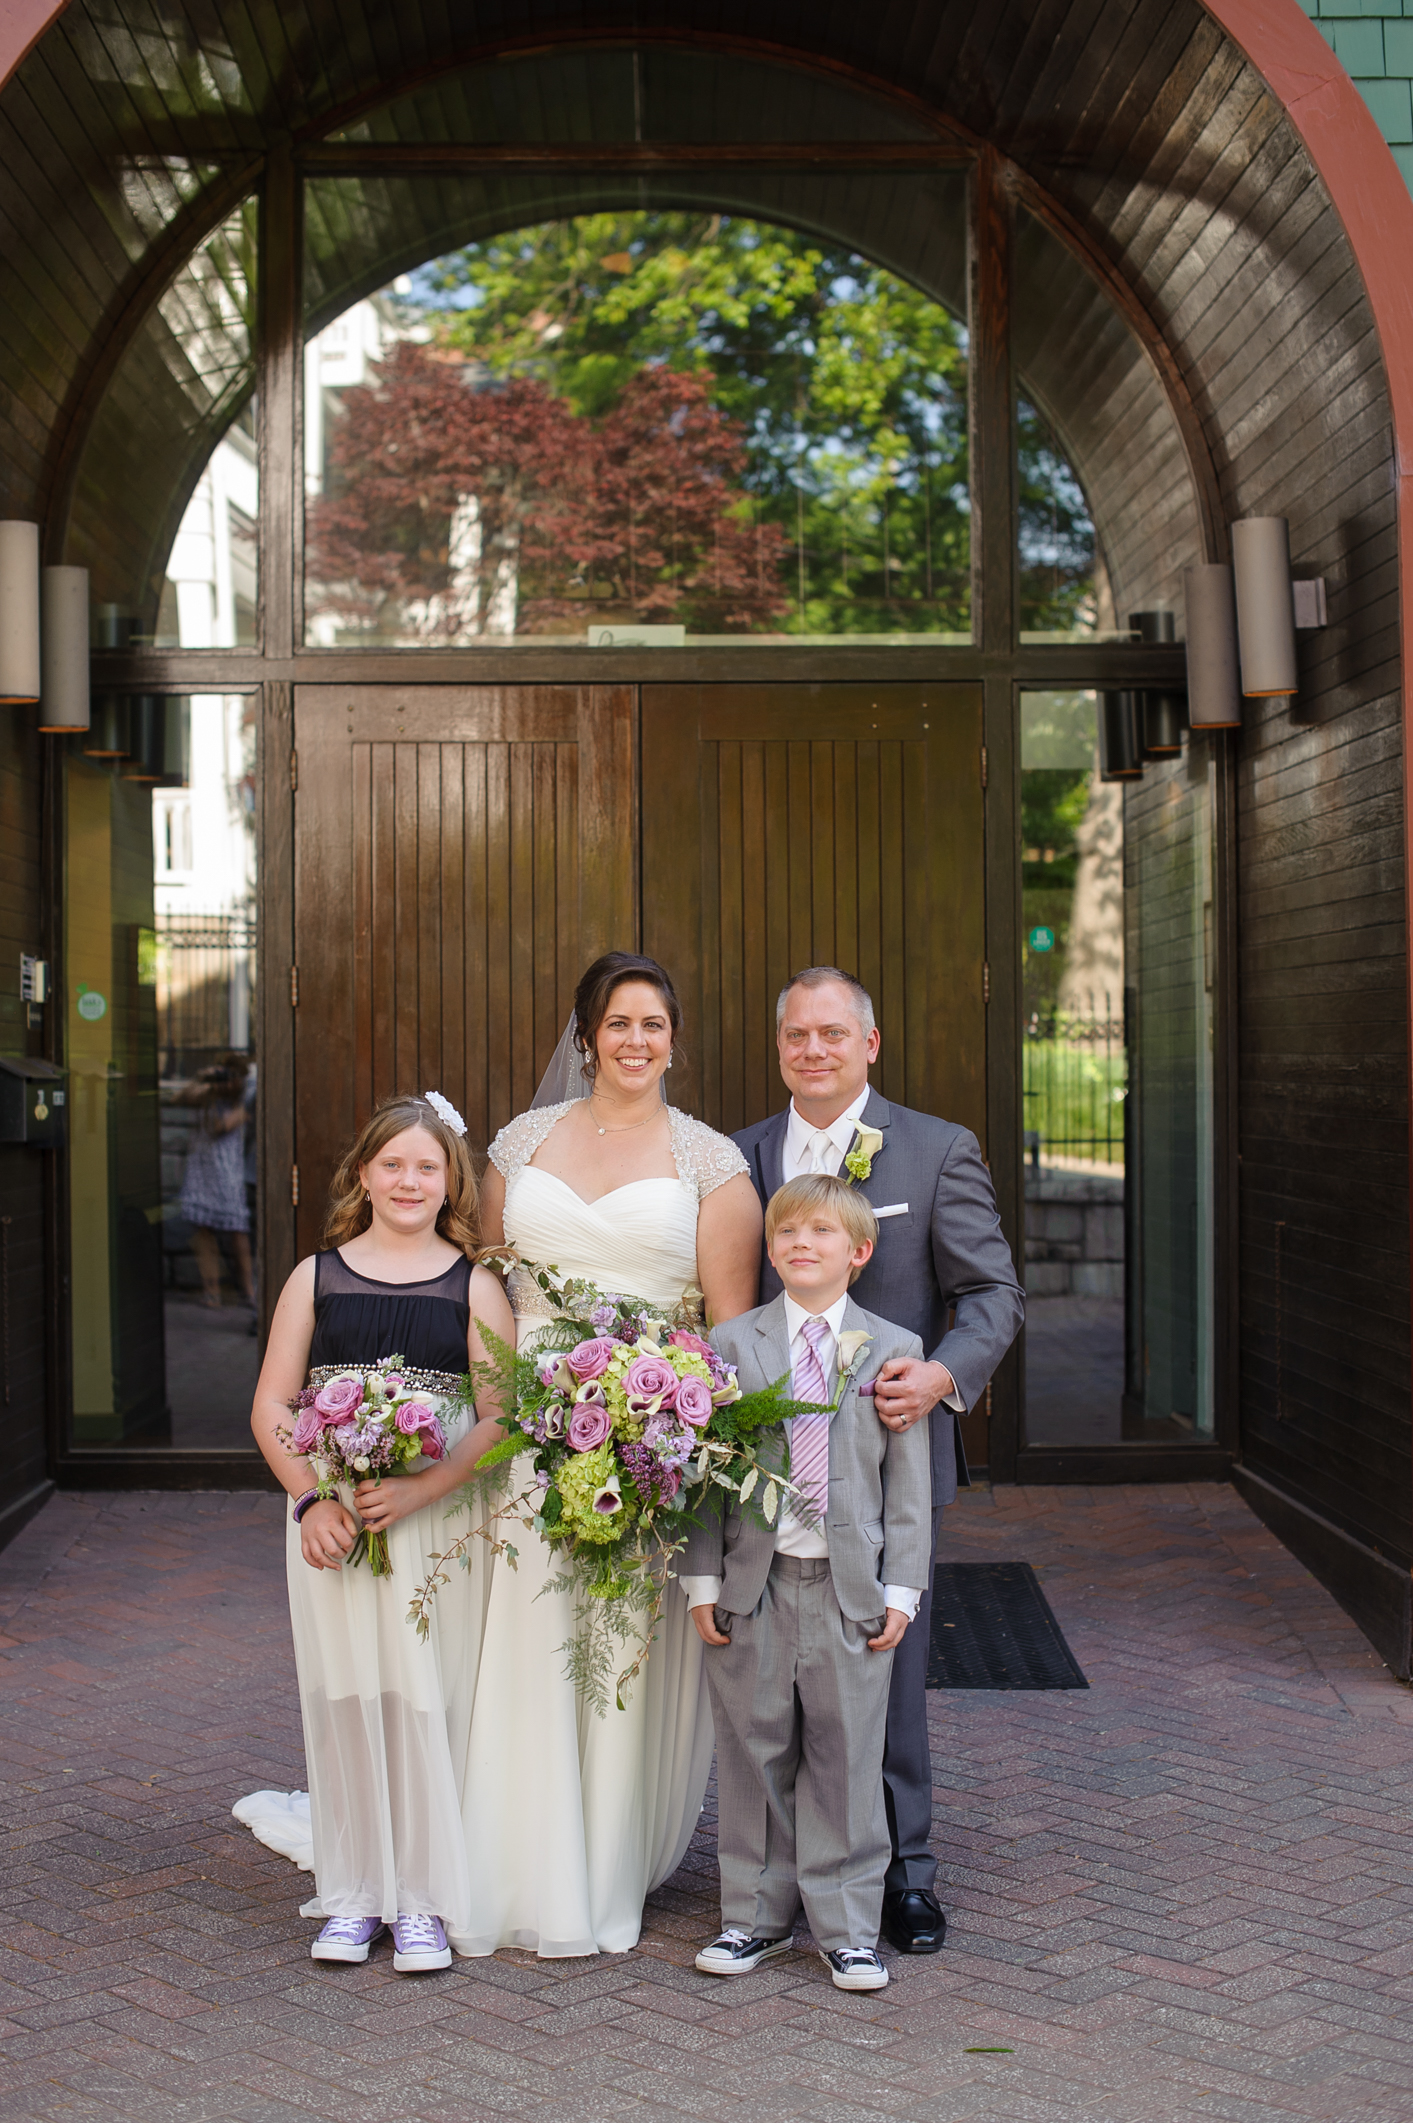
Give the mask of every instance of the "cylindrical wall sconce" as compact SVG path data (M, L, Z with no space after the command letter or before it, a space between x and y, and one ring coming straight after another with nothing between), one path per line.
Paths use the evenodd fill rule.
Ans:
M1242 693L1250 697L1294 696L1298 689L1295 636L1287 519L1276 517L1257 517L1233 522L1231 530Z
M39 699L41 687L40 630L40 548L38 524L19 520L0 521L0 702L27 703Z
M82 751L89 757L111 759L127 758L131 749L129 702L125 696L110 693L98 695L91 703L90 727L82 743Z
M1187 723L1186 704L1182 694L1169 691L1147 691L1142 695L1143 709L1143 749L1145 757L1156 759L1175 756L1181 752L1182 734Z
M1101 693L1099 697L1099 746L1100 780L1106 782L1133 780L1142 777L1142 759L1139 722L1139 704L1141 696L1130 690Z
M178 695L162 697L163 723L162 783L170 787L184 787L190 783L190 704L188 698Z
M165 769L165 733L164 700L158 696L144 695L133 698L130 703L131 744L129 757L121 772L124 779L152 784L162 780Z
M1236 608L1231 567L1221 564L1203 564L1186 569L1184 576L1189 725L1193 731L1241 727L1241 689L1239 669Z
M89 669L89 579L87 569L56 565L42 570L42 681L39 730L53 734L88 731L90 723Z

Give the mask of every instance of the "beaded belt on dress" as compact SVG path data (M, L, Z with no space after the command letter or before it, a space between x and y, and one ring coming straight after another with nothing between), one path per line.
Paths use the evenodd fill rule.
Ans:
M398 1374L412 1390L448 1396L456 1395L462 1387L465 1374L401 1365ZM378 1368L363 1361L351 1364L318 1366L310 1369L307 1384L317 1392L335 1378Z

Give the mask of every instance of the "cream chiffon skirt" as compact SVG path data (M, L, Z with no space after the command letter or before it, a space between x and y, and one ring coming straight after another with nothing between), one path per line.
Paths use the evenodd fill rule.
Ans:
M291 1618L305 1742L316 1897L304 1914L392 1917L400 1913L431 1913L459 1932L472 1922L472 1891L462 1801L474 1703L481 1620L487 1603L489 1550L474 1542L469 1571L455 1570L433 1604L430 1633L425 1643L407 1618L411 1594L430 1574L433 1554L447 1549L469 1524L447 1501L411 1514L388 1532L392 1578L375 1578L367 1563L319 1572L304 1562L292 1509L287 1519L286 1556ZM262 1807L248 1799L238 1810L260 1836ZM465 1415L448 1423L449 1445L465 1432Z

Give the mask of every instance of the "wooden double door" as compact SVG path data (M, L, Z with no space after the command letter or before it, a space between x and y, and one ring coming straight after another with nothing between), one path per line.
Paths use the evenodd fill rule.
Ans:
M823 961L853 968L874 995L885 1042L873 1079L886 1096L965 1122L985 1138L984 864L980 686L837 683L762 685L300 687L295 694L295 1073L300 1255L316 1245L333 1167L377 1099L397 1090L441 1089L463 1112L478 1150L531 1096L568 1017L579 972L605 948L647 950L673 972L686 1014L684 1048L670 1083L673 1100L728 1132L767 1115L786 1100L775 1062L775 997L792 969Z

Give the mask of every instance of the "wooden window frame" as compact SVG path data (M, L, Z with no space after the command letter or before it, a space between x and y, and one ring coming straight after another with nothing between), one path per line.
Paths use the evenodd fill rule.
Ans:
M1018 695L1022 689L1184 685L1183 649L1120 643L1018 644L1014 388L1010 344L1011 257L1015 210L1022 204L1079 253L1154 361L1184 440L1208 557L1220 557L1222 532L1216 475L1181 375L1137 296L1054 202L996 149L943 135L934 142L704 145L382 146L278 143L262 166L257 383L260 406L260 626L255 649L145 649L94 655L94 686L130 692L257 692L261 695L258 1039L261 1064L260 1229L263 1322L296 1255L288 1173L294 1161L294 1040L287 991L293 944L293 793L288 772L296 684L533 684L782 683L854 679L982 682L986 739L986 939L992 982L987 1044L987 1131L1004 1228L1019 1260L1024 1242L1020 1069L1020 904ZM302 217L304 176L473 169L709 166L726 162L800 168L969 168L973 644L879 649L760 646L655 651L571 648L318 650L302 645ZM1236 1130L1235 743L1217 733L1217 873L1215 1439L1190 1445L1028 1446L1023 1443L1023 1344L1009 1353L991 1386L989 1462L993 1479L1036 1482L1225 1479L1234 1452L1237 1403L1235 1134ZM249 1486L269 1480L258 1454L167 1448L74 1448L66 1432L53 1438L57 1479L140 1486ZM54 1216L56 1288L67 1290L60 1175ZM78 464L97 389L63 452L69 470ZM59 1390L69 1371L66 1316L54 1323ZM121 354L121 336L102 363L105 376ZM252 165L232 185L258 181Z

